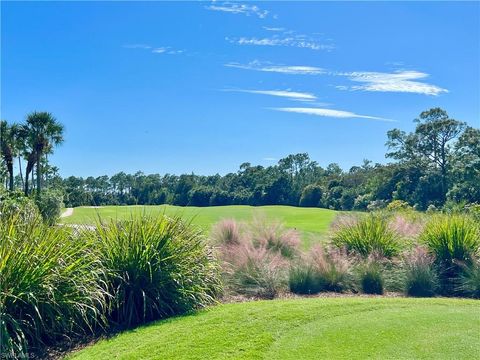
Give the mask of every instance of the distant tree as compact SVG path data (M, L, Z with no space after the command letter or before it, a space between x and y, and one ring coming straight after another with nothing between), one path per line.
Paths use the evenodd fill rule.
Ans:
M301 197L299 203L300 206L305 207L320 207L322 206L322 202L323 190L321 186L312 184L308 185L303 189Z
M414 120L417 124L414 132L408 134L398 129L391 130L387 133L388 139L386 144L390 151L385 156L404 162L408 162L416 166L438 170L440 181L443 202L448 189L448 173L450 169L450 164L452 148L451 142L461 134L465 127L465 123L450 118L445 110L438 108L433 108L420 114L419 118Z

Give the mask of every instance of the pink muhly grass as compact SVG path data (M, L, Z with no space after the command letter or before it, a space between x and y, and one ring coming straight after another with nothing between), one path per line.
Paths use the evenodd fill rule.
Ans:
M221 245L238 245L243 242L242 230L242 226L233 219L223 219L217 223L213 226L211 234L211 238L214 244Z
M224 268L228 287L233 291L241 294L264 298L273 298L285 287L286 281L286 274L288 266L288 261L279 254L272 252L264 246L256 247L248 243L243 243L239 245L226 246L222 248L222 253L224 264Z
M279 253L286 258L293 258L298 252L298 250L301 240L299 232L293 229L287 229L281 222L275 221L268 221L263 217L256 217L250 225L248 231L248 237L254 246L258 248L264 247L265 248Z
M415 221L409 220L404 216L400 215L396 215L389 223L390 228L402 237L407 238L415 238L423 231L424 223L420 221Z

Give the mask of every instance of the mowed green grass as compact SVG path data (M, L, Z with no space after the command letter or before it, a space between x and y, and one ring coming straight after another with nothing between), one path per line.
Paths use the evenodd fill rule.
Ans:
M245 206L189 207L183 207L167 205L160 206L107 206L98 208L86 207L80 207L74 208L73 215L62 219L62 223L73 224L94 224L99 217L103 219L126 219L135 214L141 214L143 213L151 215L164 213L171 216L175 215L179 215L199 226L203 228L208 232L215 223L224 218L233 218L240 221L246 221L250 220L255 216L265 216L269 219L274 219L283 222L287 227L297 229L303 233L304 246L308 247L313 242L317 241L316 237L320 236L324 236L329 228L330 224L338 213L332 210L316 208L303 208L287 206L263 206L259 207Z
M318 298L265 301L220 305L193 315L170 319L125 332L107 340L103 340L72 355L68 358L79 360L99 359L320 359L478 359L480 355L480 302L472 300L451 299L371 298Z

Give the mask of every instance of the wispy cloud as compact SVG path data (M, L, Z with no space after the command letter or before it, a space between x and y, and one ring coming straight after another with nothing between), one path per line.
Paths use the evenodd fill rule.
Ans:
M278 32L282 32L285 31L285 28L279 27L271 27L263 26L263 30L264 29L268 31Z
M241 45L269 46L284 46L291 47L304 48L314 50L323 50L330 51L335 47L331 44L322 43L318 40L301 35L286 36L274 35L276 36L260 38L254 37L249 38L245 37L235 38L225 38L229 42Z
M127 44L123 45L124 48L135 49L142 49L147 50L152 48L152 46L145 44Z
M417 71L396 71L392 73L374 72L360 72L338 73L336 74L339 75L344 76L355 82L364 83L361 85L348 86L344 85L336 86L337 89L344 90L380 92L397 92L422 94L436 96L442 93L447 93L448 90L432 84L418 81L418 80L427 78L429 74Z
M313 94L304 92L299 92L288 90L255 90L233 89L227 90L228 91L244 92L246 93L266 95L287 98L292 100L309 101L313 101L318 98Z
M423 72L412 70L398 70L390 73L386 72L367 72L363 71L351 72L344 72L334 71L312 66L296 65L281 65L255 60L246 64L232 62L225 64L225 66L235 68L268 72L273 72L296 75L300 74L305 75L325 75L348 78L351 82L362 83L358 85L343 84L334 86L339 90L382 92L393 92L412 93L437 96L443 93L448 93L447 89L420 80L428 78L429 74Z
M162 47L154 47L150 45L144 44L127 44L122 46L125 48L132 49L134 49L147 50L155 54L167 54L171 55L180 54L184 52L184 50L180 50L172 49L174 48L168 46Z
M322 108L290 107L286 107L282 108L272 108L273 110L285 112L297 113L311 115L326 117L343 118L360 118L374 120L391 122L395 122L395 120L389 119L373 116L361 115L348 111L329 109Z
M152 53L161 54L167 54L171 55L180 54L184 52L184 50L177 50L173 49L170 47L160 47L152 50Z
M264 157L263 160L266 161L276 161L277 159L278 158L270 157Z
M209 10L216 11L231 13L236 14L243 14L247 16L256 16L260 18L266 18L270 11L260 9L258 6L254 5L241 4L232 2L224 2L218 5L215 2L210 5L204 7Z
M243 45L266 46L281 46L303 48L314 50L322 50L331 51L334 47L332 39L325 39L324 34L316 33L309 35L299 33L293 30L288 30L282 27L273 27L263 26L263 29L269 32L273 32L273 34L269 34L269 36L263 37L245 37L231 38L227 37L226 40L232 43Z
M277 65L269 63L261 62L256 60L246 64L242 64L233 62L225 64L225 66L235 68L268 72L273 72L287 74L315 75L317 75L325 73L325 70L319 67L294 65Z

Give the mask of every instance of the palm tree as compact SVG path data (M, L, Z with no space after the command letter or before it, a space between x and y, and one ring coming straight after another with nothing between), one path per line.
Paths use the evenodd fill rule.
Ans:
M26 123L23 127L22 133L24 134L26 147L25 154L27 161L25 188L26 195L29 191L28 178L34 167L36 165L37 194L40 194L41 189L42 171L41 159L48 153L53 153L53 148L63 142L63 134L64 128L62 124L58 122L52 114L47 112L33 112L27 116Z
M18 132L18 125L10 125L4 120L0 120L0 151L1 157L5 163L7 170L9 178L9 190L12 191L14 190L14 183L13 164L14 158L18 150L18 144L17 140Z

